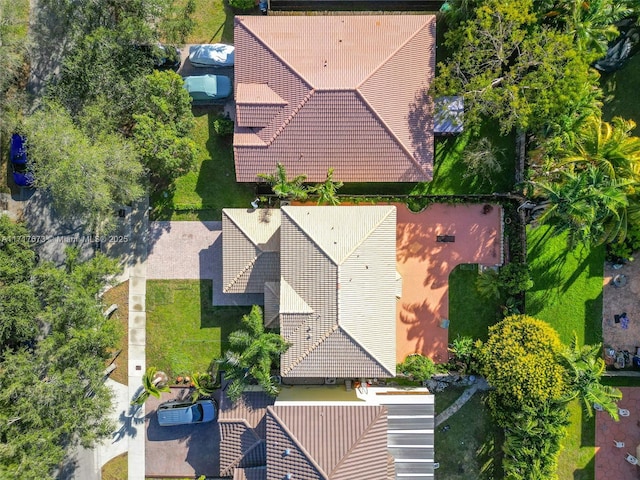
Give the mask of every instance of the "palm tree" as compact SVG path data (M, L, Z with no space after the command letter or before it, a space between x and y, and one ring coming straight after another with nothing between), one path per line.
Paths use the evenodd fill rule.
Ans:
M279 389L271 375L271 364L290 347L279 334L265 331L263 321L262 309L254 304L249 314L243 316L242 321L243 329L232 332L228 337L229 347L224 356L220 361L225 371L225 379L231 381L228 385L226 391L227 395L232 402L236 401L241 395L246 386L253 377L270 396L277 396Z
M572 165L576 170L584 169L590 165L600 169L611 179L630 180L636 183L640 181L640 138L631 135L636 125L632 120L625 120L616 116L611 123L605 122L597 115L593 115L585 120L572 142L558 152L560 156L559 166Z
M605 370L605 362L600 356L601 344L579 346L577 336L574 332L574 336L570 344L563 353L562 357L569 373L572 390L567 395L565 400L568 401L578 397L582 400L589 417L593 415L593 404L599 404L613 419L618 420L618 410L617 401L622 398L622 393L618 389L600 384L600 380Z
M530 213L539 222L553 225L555 234L569 232L569 244L573 246L580 242L598 244L624 239L626 235L629 201L627 193L633 185L633 181L611 179L601 170L590 164L585 170L580 172L560 171L556 181L531 182L538 195L544 198Z
M333 181L333 177L334 169L329 167L325 181L314 186L309 189L309 193L314 193L318 195L318 205L322 204L339 205L340 201L337 197L337 190L343 186L343 182Z
M295 200L305 200L308 195L307 189L305 188L304 183L306 179L306 175L299 175L289 180L287 177L286 169L283 164L277 162L277 171L273 174L258 173L257 176L263 179L271 186L274 193L280 198L289 198Z
M579 50L593 52L593 58L602 57L606 53L608 42L616 37L619 32L615 26L615 22L631 14L630 3L619 0L591 0L587 2L583 0L557 0L553 1L539 2L538 9L547 18L573 36Z
M166 373L158 371L155 367L149 367L142 377L142 390L131 403L131 405L141 405L152 395L157 398L160 398L162 392L170 392L170 388L166 385L167 381Z
M196 372L196 373L191 374L191 384L193 388L192 399L193 403L202 397L210 397L214 392L216 388L214 376L208 373L200 373Z

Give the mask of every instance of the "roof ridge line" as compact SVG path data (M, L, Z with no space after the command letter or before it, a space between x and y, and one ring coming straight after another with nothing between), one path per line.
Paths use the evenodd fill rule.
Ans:
M337 261L312 237L308 233L291 215L287 214L287 218L289 218L300 230L305 238L306 238L321 252L337 267L339 266ZM284 206L285 207L281 207L281 211L287 213L288 207Z
M422 165L415 159L414 155L410 152L408 148L398 137L394 131L390 127L387 123L373 107L369 102L361 91L357 87L355 91L359 97L365 104L371 113L381 122L383 126L385 131L392 137L395 142L405 153L409 158L412 163L417 167L421 174L425 174L426 173Z
M393 57L412 40L428 26L435 21L435 15L427 15L429 18L424 24L413 33L407 37L407 39L403 42L388 56L375 68L359 83L355 86L355 90L359 90L360 87L366 82L385 65Z
M254 266L257 260L264 252L260 251L250 262L246 264L243 268L223 289L223 293L229 293L228 291L247 271Z
M308 349L297 357L291 364L288 368L282 370L282 375L285 376L290 372L297 366L306 358L320 345L334 333L339 327L336 323L330 327L328 331L318 338L315 343L311 345Z
M289 117L284 120L282 125L277 128L270 139L264 143L268 146L271 145L282 133L285 129L286 125L287 127L293 119L306 104L311 98L314 94L316 90L312 87L310 91L305 95L297 106L293 108L291 113Z
M340 274L340 267L355 251L363 242L371 236L384 221L386 221L391 212L395 210L395 206L393 205L383 206L385 205L374 205L374 207L389 207L389 209L383 216L360 240L345 256L340 264L337 264L338 268L338 277ZM340 290L337 291L340 293Z
M234 461L233 461L221 471L224 472L229 472L229 469L233 471L246 455L248 453L254 449L258 445L264 441L257 434L254 429L248 422L246 419L239 418L237 419L219 419L219 423L223 423L228 424L237 423L241 424L246 427L248 431L252 433L256 441L254 443L250 448L246 450L244 454L239 454Z
M273 406L269 405L267 408L267 413L270 413L272 417L285 432L294 444L300 449L307 459L316 469L323 477L323 480L330 480L328 475L326 473L307 450L300 442L297 438L280 418L274 410Z
M386 366L379 361L377 357L376 357L355 338L344 326L340 325L339 328L341 332L348 336L350 340L354 343L360 348L370 357L375 361L376 365L380 366L383 370L390 374L391 378L395 376L395 373L390 371Z
M387 415L387 408L383 405L367 405L373 407L379 407L379 412L375 417L369 424L364 431L351 446L330 473L331 477L346 461L350 455L357 446L362 442L363 438L367 436L373 427L377 424L380 419L381 415Z

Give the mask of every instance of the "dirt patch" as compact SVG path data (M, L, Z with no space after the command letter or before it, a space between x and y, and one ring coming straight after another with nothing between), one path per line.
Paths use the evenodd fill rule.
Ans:
M616 350L627 350L634 354L640 345L640 303L637 299L640 295L640 262L630 262L617 269L607 263L605 267L603 283L603 342L605 347L610 347ZM615 323L615 316L626 312L629 322L625 322ZM615 277L620 286L616 287L613 281ZM627 328L623 328L626 323Z

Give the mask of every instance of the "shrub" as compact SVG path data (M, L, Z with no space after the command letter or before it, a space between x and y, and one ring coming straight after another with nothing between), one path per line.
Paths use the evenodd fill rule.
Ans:
M222 136L227 136L233 134L234 130L234 124L233 120L224 117L220 117L215 119L213 123L214 130L217 135Z
M233 8L240 10L249 10L255 7L255 1L253 0L229 0L229 5Z
M434 363L431 359L420 354L411 354L405 358L404 362L397 365L397 371L402 374L413 378L414 380L423 381L429 380L437 371L437 369Z
M498 277L498 281L501 289L509 296L517 295L530 289L533 287L533 282L531 279L529 267L527 264L515 262L505 265L501 268Z

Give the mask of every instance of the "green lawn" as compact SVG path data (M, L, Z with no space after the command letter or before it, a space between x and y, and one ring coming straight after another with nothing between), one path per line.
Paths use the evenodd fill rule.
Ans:
M239 328L241 317L249 311L249 307L215 307L211 305L212 281L185 280L175 281L147 281L146 308L147 313L146 328L146 343L147 365L154 366L167 373L171 377L190 372L207 370L212 360L220 357L229 333Z
M194 30L188 38L186 43L233 43L233 22L234 17L233 12L228 6L224 0L196 0L196 9L193 17L196 24ZM176 6L183 7L187 2L187 0L176 0Z
M199 148L196 170L177 179L172 190L167 192L159 192L152 196L153 213L152 218L158 220L220 220L222 208L248 207L254 196L254 189L248 185L236 183L233 156L232 137L220 138L213 129L213 123L218 115L218 111L203 113L197 112L193 136Z
M435 431L435 461L441 465L436 472L436 478L443 480L494 479L502 478L501 465L501 446L503 441L500 429L495 428L484 402L485 396L477 393L456 413ZM449 430L445 432L441 431L443 425L449 425ZM438 396L436 396L436 406L438 403Z
M447 408L454 403L457 398L464 392L465 388L461 387L449 387L441 392L435 394L435 411L436 415L440 414Z
M531 269L534 286L526 295L526 308L527 314L546 321L556 329L564 343L568 343L576 331L580 343L594 344L602 342L602 287L605 250L603 246L590 249L585 246L580 246L569 252L566 247L566 236L553 237L550 229L547 225L528 230L527 237L528 248L527 259Z
M615 116L620 116L626 119L633 119L638 125L633 133L637 136L640 136L640 98L637 92L637 87L640 80L640 53L631 58L628 64L622 69L614 73L602 75L601 79L601 83L605 96L604 101L603 114L604 120L609 120Z
M562 444L562 449L559 457L558 466L558 479L585 480L593 480L595 475L594 471L595 463L595 416L590 418L587 415L583 410L581 401L575 400L568 405L571 423L567 428L567 434Z
M449 332L449 342L459 336L470 336L475 339L487 340L488 327L494 324L501 319L500 308L498 302L487 299L479 295L475 287L475 283L478 276L477 265L458 265L451 273L449 277L449 317L450 321Z

